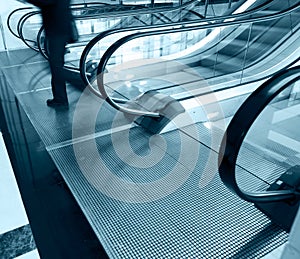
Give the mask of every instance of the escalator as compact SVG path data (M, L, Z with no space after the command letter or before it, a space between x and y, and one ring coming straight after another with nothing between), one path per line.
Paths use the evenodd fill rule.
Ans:
M134 124L128 126L128 118L121 112L109 106L105 100L96 97L88 91L80 92L69 88L69 111L56 111L45 106L45 101L51 94L49 87L50 80L39 81L39 90L28 83L28 67L34 76L39 75L39 64L33 63L6 68L2 72L14 74L11 79L5 74L1 79L9 78L0 92L3 109L11 129L14 142L29 153L23 160L32 158L35 153L43 147L54 163L62 177L69 195L75 199L109 258L261 258L280 245L286 242L288 235L286 231L274 224L262 213L229 191L223 184L217 174L217 160L219 144L212 141L215 126L222 137L222 120L230 121L232 112L241 102L238 98L221 91L213 93L221 95L222 99L210 99L207 95L203 95L206 102L201 106L196 102L198 111L205 107L210 114L204 113L199 121L198 112L193 117L198 119L193 124L156 135L151 134ZM42 163L38 165L31 160L28 167L20 167L21 177L27 181L33 180L33 198L39 198L38 210L43 211L45 218L37 216L46 226L59 229L66 222L70 229L73 225L68 221L67 214L57 213L46 214L51 206L57 206L56 202L48 203L53 194L53 188L49 188L49 180L40 173L45 171L44 159L46 155L41 155L36 158ZM131 68L123 74L114 74L113 81L119 75L128 77L119 77L120 84L114 87L112 83L105 85L113 90L111 96L131 101L138 93L144 93L153 88L155 82L157 87L166 86L165 90L170 91L174 86L172 69L178 78L194 80L190 67L177 65L166 67L171 77L168 82L167 77L148 78L130 78ZM173 37L167 44L173 50L165 56L182 52L187 48L183 45L181 50L176 43L180 39ZM225 117L219 118L208 106L212 101L217 101ZM113 69L118 64L124 51L108 64L106 75L118 71ZM65 250L67 246L53 242L50 247L54 249L56 254L67 256ZM86 239L82 241L82 247L91 245L96 246L94 240ZM19 135L14 134L14 127L21 125L22 139L18 140ZM215 27L205 24L202 36ZM249 174L240 180L246 184L253 175ZM152 73L161 72L157 70L144 70L150 77ZM177 73L179 67L186 68L186 73ZM193 37L187 33L187 38L194 46ZM75 254L80 245L74 249L71 245L71 254ZM148 59L160 57L158 51ZM71 230L69 239L78 236ZM13 101L17 102L18 108L11 108ZM208 45L205 45L202 52L210 51ZM37 195L36 189L48 195ZM52 237L52 233L45 231L47 238ZM233 23L224 25L230 27L239 26ZM70 207L62 206L65 211L70 211ZM57 201L66 201L58 195ZM151 67L151 62L147 66L143 63L141 67ZM220 44L220 39L214 39L216 44ZM257 186L262 186L264 182L260 181ZM124 59L124 65L131 59ZM209 114L212 120L206 121ZM290 114L290 109L283 111ZM214 20L216 28L219 23ZM277 105L282 108L282 102ZM40 86L44 82L45 87Z
M87 45L83 51L80 59L80 71L85 85L91 84L88 74L90 72L88 68L92 62L97 64L109 46L118 39L120 39L126 35L142 32L142 35L137 37L143 37L147 39L140 39L136 45L136 50L132 51L130 48L124 52L128 51L130 53L135 52L134 57L145 58L154 57L172 59L172 55L169 57L171 53L181 54L182 57L187 54L183 52L188 48L195 49L203 41L212 36L216 38L215 33L211 33L211 30L209 24L215 23L216 21L220 22L220 19L233 18L232 15L236 18L248 15L253 14L266 8L272 4L272 1L264 1L257 3L252 7L253 3L248 4L246 1L239 1L233 5L230 9L225 9L220 17L211 17L207 19L197 19L191 22L183 20L179 22L175 22L166 24L156 24L153 26L141 27L117 28L113 30L104 31L91 40ZM197 24L207 27L202 30L191 30L187 31L189 26L197 26ZM160 32L155 37L155 31L150 32L153 37L147 37L147 30L154 30L158 28ZM171 33L161 36L159 34L164 30ZM127 59L121 55L117 56L112 59ZM180 33L180 27L187 27L182 33ZM112 61L113 64L119 61ZM110 42L108 47L106 42ZM194 58L199 59L198 55ZM173 33L179 30L179 33ZM130 41L128 45L132 45ZM210 48L214 49L211 45ZM207 37L209 33L211 35ZM161 53L158 55L155 53Z
M187 21L202 20L205 12L207 16L213 16L209 11L221 6L222 13L231 10L227 9L228 5L228 1L224 1L220 5L219 1L212 1L206 5L204 4L209 1L197 0L183 2L181 5L170 8L171 7L158 7L150 9L140 10L129 13L109 13L104 16L99 18L99 23L103 23L108 24L103 26L99 29L99 24L95 23L92 27L98 27L97 31L101 33L97 34L95 30L94 33L86 37L82 37L84 41L68 46L73 55L66 55L66 68L79 71L80 63L79 65L80 60L89 56L87 60L81 61L88 63L88 67L95 67L99 61L100 56L104 53L107 48L120 37L132 32L146 28L157 28L158 26L171 25L174 23L182 21ZM115 31L123 30L128 33L116 35L109 37L100 42L102 35L107 33L110 34ZM99 44L94 44L93 49L86 50L86 46L90 44L90 42L95 42L95 38ZM85 34L92 29L87 28ZM234 3L239 2L244 2L244 0L240 1L233 1ZM40 40L38 40L38 44L41 45Z
M224 184L234 193L244 200L253 203L275 223L289 232L300 204L300 141L298 131L299 122L300 80L300 67L297 66L278 73L254 91L238 110L231 120L224 136L219 154L219 173Z
M208 55L209 51L199 54L205 56L196 63L192 63L190 66L210 68L213 72L213 76L217 76L229 73L233 73L239 71L241 66L247 67L253 65L253 60L258 63L258 57L263 59L280 39L284 39L298 20L297 20L296 13L293 17L287 16L273 21L259 22L253 23L250 29L251 30L242 28L236 29L234 40L231 35L223 36L222 43L217 47L218 51L215 53ZM289 7L288 2L283 2L275 1L275 4L257 13L256 15L265 14L273 14ZM247 55L247 59L245 60L245 55ZM245 49L247 49L247 53L245 53Z
M66 54L66 68L76 71L79 67L78 62L79 56L85 46L92 37L99 31L104 31L109 29L132 28L155 27L160 25L169 24L183 20L198 20L204 17L202 13L208 17L212 17L226 13L230 13L245 1L187 1L178 6L174 3L172 7L161 7L160 3L152 8L143 8L135 5L138 10L130 11L133 7L126 5L118 9L118 6L98 3L77 4L72 6L74 16L75 16L78 29L81 36L79 40L76 44L71 44L67 46L68 50ZM34 11L25 15L20 18L17 27L16 32L11 28L11 32L16 36L22 39L30 48L41 51L43 55L47 58L47 54L44 50L48 47L44 47L45 40L43 33L43 29L38 29L41 23L38 11ZM116 39L114 38L106 43L101 48L102 53ZM94 66L94 61L92 58L89 62L89 67ZM99 57L99 50L90 54ZM33 31L25 32L31 27L33 27ZM19 11L16 11L11 13L11 17ZM10 23L9 18L8 23L9 27L13 27ZM219 12L215 12L215 9L219 9ZM229 3L233 6L229 8ZM111 11L106 11L109 7ZM106 12L103 11L105 8Z
M9 15L7 19L7 26L10 32L16 37L20 39L30 48L34 50L38 50L37 45L37 34L41 26L42 22L40 15L40 10L35 7L31 5L24 7L18 8L12 11ZM99 11L105 8L108 4L97 2L90 2L92 3L72 4L70 7L74 15L77 16L89 17L92 18L96 16Z
M76 43L67 45L65 58L66 78L71 84L80 88L84 87L79 74L79 61L81 52L90 39L97 35L99 31L103 31L114 28L121 28L135 26L144 27L150 25L161 24L187 17L187 14L183 15L180 10L184 9L188 9L202 2L200 1L189 1L178 6L178 3L173 3L172 6L163 4L158 4L153 7L141 5L110 5L98 3L94 3L76 4L71 6L75 19L79 33L79 39ZM41 28L41 19L39 11L35 10L28 13L28 7L13 11L8 20L8 25L12 33L19 38L30 48L36 51L40 51L45 58L48 59L46 41L44 34L43 28ZM199 14L195 12L188 14L190 20L194 17L199 18ZM17 19L17 25L13 27L13 21ZM91 61L89 66L93 67L94 63ZM100 48L105 48L105 45ZM111 44L109 42L105 44ZM18 19L14 17L19 17Z
M156 91L166 96L170 96L178 101L185 101L189 99L195 99L215 92L233 92L239 89L239 95L244 97L258 86L257 80L265 80L273 74L296 62L299 57L299 1L290 2L288 6L279 11L280 1L272 1L272 5L262 11L248 17L226 19L212 24L202 24L198 25L184 24L184 28L178 28L155 30L136 33L122 38L109 48L99 63L97 83L102 96L113 106L119 110L131 114L151 116L155 117L159 116L157 112L150 111L139 102L138 98L149 91ZM179 35L177 42L172 41L172 45L160 44L138 49L136 54L131 50L133 46L141 46L145 42L150 41L163 42L174 34ZM195 31L199 34L204 35L203 39L191 46L182 46L180 39L182 35L192 35ZM114 75L115 71L124 64L127 68L126 73L134 75L133 79L127 80L119 80L120 76ZM123 105L119 105L111 99L108 92L123 97L123 102L129 104L127 108ZM132 61L137 57L142 58L145 65L140 65L138 69ZM199 77L204 81L203 87L199 87ZM130 81L131 91L128 91L128 82ZM147 65L147 59L153 61ZM133 105L128 101L132 99ZM207 38L207 30L210 30ZM178 82L179 76L182 80ZM232 97L238 93L233 93Z
M180 5L175 3L168 5L157 4L151 8L146 5L110 4L93 2L89 3L75 4L71 5L72 12L79 28L79 32L81 36L85 36L85 41L94 34L98 32L115 26L120 23L119 27L134 22L141 25L145 22L146 19L139 19L138 14L149 14L153 13L155 19L155 13L160 12L159 16L164 17L163 11L171 11L188 6L194 1L190 1ZM26 7L14 10L9 16L7 22L8 27L13 35L23 40L27 46L36 50L38 43L37 35L41 27L40 11L32 7ZM16 26L12 25L17 22ZM123 20L119 19L123 16ZM160 17L156 17L157 21ZM105 21L107 17L109 21ZM198 0L193 2L198 3Z

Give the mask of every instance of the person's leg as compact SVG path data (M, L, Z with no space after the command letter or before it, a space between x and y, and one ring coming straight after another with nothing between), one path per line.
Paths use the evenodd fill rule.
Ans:
M68 102L67 94L66 89L66 85L63 66L64 66L64 55L65 51L66 37L62 36L51 35L48 38L49 61L52 77L51 82L53 97L55 101L67 104Z
M69 0L59 0L56 4L48 6L42 9L43 25L44 23L46 37L48 45L49 59L49 63L52 77L51 82L53 97L53 99L47 101L48 106L55 106L56 104L60 104L67 105L68 101L66 89L66 85L64 73L64 59L65 49L66 43L69 37L68 25L69 19L66 17L69 17L68 13L70 13L69 6Z

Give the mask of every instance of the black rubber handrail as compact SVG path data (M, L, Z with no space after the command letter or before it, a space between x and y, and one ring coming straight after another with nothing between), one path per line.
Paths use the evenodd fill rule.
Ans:
M42 49L39 45L39 37L37 40L37 48L33 47L26 41L32 42L36 42L33 40L28 40L23 37L23 27L27 19L33 16L33 15L40 14L40 11L37 11L35 6L29 7L19 8L11 12L12 13L8 16L7 23L8 27L10 31L15 37L20 38L24 42L26 46L36 51L40 51ZM169 12L181 9L202 1L203 0L191 0L181 5L174 7L148 7L137 11L140 14L146 14L161 12ZM117 17L121 15L124 16L136 15L137 10L120 10L122 11L117 11L106 13L104 13L101 15L98 13L91 15L83 15L79 17L75 17L75 19L89 19L97 17ZM26 14L19 20L18 25L18 35L11 29L10 22L11 16L15 13L19 11L26 9L31 9L36 10L31 13ZM91 3L83 3L73 4L69 7L73 10L79 9L86 8L90 9L99 7L100 5L107 6L115 6L107 3L97 2L93 2ZM44 52L43 55L46 59L47 56ZM68 68L73 70L75 69L69 66ZM204 17L199 14L200 19ZM138 4L133 6L139 6ZM141 7L145 7L142 4ZM38 35L42 35L39 32Z
M35 6L27 6L29 7L24 7L18 8L14 10L8 15L7 20L7 26L9 30L15 37L20 38L19 31L17 35L13 30L10 23L11 21L12 16L16 13L20 11L28 10L32 10L35 12L41 13L40 12ZM72 9L81 8L91 8L96 7L100 5L111 5L107 3L97 2L93 2L91 3L85 3L77 4L73 4L69 7ZM31 13L26 13L20 18L18 23L19 24L21 20L25 18L25 16L29 15ZM20 28L17 30L20 31Z
M140 14L148 14L160 12L169 12L178 10L182 8L184 8L202 1L203 0L191 0L181 5L173 7L149 7L145 8L145 7L141 5L142 8L138 10L119 10L101 14L102 13L91 14L93 15L81 15L78 17L76 16L73 18L82 20L86 19L97 18L117 17L122 16L128 16ZM83 4L74 4L76 5L72 5L72 9L77 9L75 8L82 9L81 5ZM111 6L115 6L112 4L106 4L104 5ZM133 5L136 6L140 6L138 5ZM105 3L100 3L103 4ZM128 5L123 5L126 6Z
M172 7L174 8L166 7L154 7L150 10L142 11L144 10L132 11L128 11L127 15L145 14L152 14L154 15L159 14L163 11L166 13L167 12L173 12L177 10L181 10L184 6L185 8L187 7L200 1L198 0L192 0L190 1L185 3L178 7ZM37 48L45 59L48 59L47 53L44 51L42 46L41 45L41 37L43 33L43 26L42 26L39 31L37 35ZM112 17L117 16L121 14L124 15L124 12L118 11L120 12L113 12L117 14L117 15L110 13L104 15L107 17ZM80 72L80 69L72 66L65 65L64 67L73 71L79 70L77 71ZM204 17L196 12L192 13L200 18L197 19L203 19ZM151 26L154 28L157 27L154 25L142 25L144 26L140 26L140 28L145 28ZM139 19L138 18L138 17L133 16L133 18ZM89 42L85 42L82 44L86 44ZM161 15L165 15L163 14L161 14Z
M275 48L270 49L267 51L253 62L251 62L246 65L245 65L239 70L231 72L232 74L242 72L240 71L245 70L249 68L258 63L268 56L272 52L284 44L285 38L282 38L281 41L280 45L275 47ZM267 28L255 36L250 43L250 45L263 35L264 35L268 28L272 28L274 25L275 27L278 20L276 20L272 22L274 23L269 24ZM219 41L211 45L207 48L206 47L205 51L211 50L217 47L218 44L226 39L231 34L227 34L220 38ZM241 47L235 54L235 56L231 56L227 58L234 58L240 54L245 53L248 47L246 44L245 46ZM231 88L233 86L222 87L215 90L213 91L220 91ZM186 59L193 58L194 56L198 56L202 54L198 52L188 57ZM291 62L285 67L275 72L285 69L295 63L295 61ZM157 90L163 90L174 87L170 85L162 88L156 89ZM215 74L210 76L212 77L206 77L205 79L207 80L211 78L216 78ZM190 98L188 97L181 97L179 101L182 101ZM260 78L261 81L270 77L270 75ZM258 80L253 80L251 81L247 81L246 84L253 83L257 81ZM195 93L194 92L194 96L198 96L206 94L206 93L199 94ZM185 57L179 60L185 62ZM225 76L223 75L218 75L218 77ZM193 84L193 81L188 82ZM241 85L240 83L239 86Z
M79 19L81 20L94 18L107 17L105 18L112 17L127 16L139 14L154 14L158 12L173 12L180 9L185 8L194 4L203 1L201 0L191 0L179 6L173 7L156 7L141 9L142 10L117 11L106 13L102 15L97 14L91 15L85 15L77 17L75 15L75 19ZM40 51L44 58L48 59L47 53L44 53L43 50L42 46L40 45L41 41L41 37L43 30L43 26L42 26L39 31L37 35L37 48L34 48L28 44L24 38L25 37L20 37L25 43L28 47L36 51ZM19 28L19 35L21 34L22 36L23 26L26 21L26 19L31 17L32 15L30 13L23 19L22 17L22 24L17 26L21 28L20 30ZM80 9L82 8L82 4L73 4L75 5L71 5L72 9ZM70 66L65 66L65 68L73 70L77 70L78 69ZM41 12L39 11L35 11L33 15L39 14ZM204 17L199 14L198 15L199 19ZM84 4L84 8L85 7L89 4ZM107 4L106 5L112 6L114 5ZM99 2L98 4L103 4ZM19 24L21 21L20 19ZM35 41L30 41L33 42ZM79 72L79 67L78 70Z
M39 15L41 11L33 6L31 7L25 7L16 9L10 13L10 14L7 19L7 25L10 32L16 37L22 40L26 46L35 51L39 51L39 47L33 47L26 41L34 43L38 41L35 40L31 40L27 39L26 40L23 34L23 29L24 25L27 20L28 19L35 15ZM113 5L106 3L99 2L95 2L93 3L73 4L70 7L73 11L77 9L87 8L88 9L94 9L100 6L100 5L105 6L113 6ZM11 22L11 18L17 11L28 10L32 10L34 11L24 14L19 20L17 26L17 33L15 33L11 27L10 20ZM89 19L92 18L97 17L100 15L97 14L93 15L88 15L84 16L85 19ZM110 14L105 14L106 16ZM199 1L197 0L192 0L195 1Z
M238 73L252 67L258 63L264 60L265 58L284 44L286 39L283 38L278 46L272 46L276 48L274 48L267 51L257 59L253 62L253 61L243 66L241 70L233 71L232 74ZM259 80L265 80L269 78L275 74L275 73L286 69L292 66L297 63L300 59L299 57L294 60L289 62L288 64L281 68L277 70L277 71L265 76L259 77ZM235 86L225 86L224 87L220 87L217 89L215 89L212 91L217 92L229 89ZM243 83L239 83L239 86L245 85L257 82L258 79L253 79L247 81ZM266 32L262 31L261 33L256 36L252 40L254 41ZM204 95L208 93L194 93L195 98L196 97ZM243 52L247 47L246 45L245 47L240 49L241 50L236 53L236 55ZM188 97L182 97L178 100L182 101L191 98L187 96ZM160 88L160 90L163 89L171 88L173 86L167 86L163 88ZM216 78L216 76L212 75L211 77L206 78L206 80L212 78ZM226 75L220 75L218 77L224 76ZM213 46L216 47L217 43ZM294 27L293 29L294 33L295 33ZM221 39L226 39L226 37L225 37ZM191 84L194 81L190 81ZM211 47L208 49L212 49ZM300 29L299 27L298 30Z
M37 50L41 53L44 58L48 60L49 58L45 49L45 45L43 49L41 42L41 38L44 31L44 26L42 26L39 31L37 35L37 49L35 49L31 47L32 49ZM64 65L64 68L67 69L78 72L79 74L80 70L81 69L72 66ZM134 16L132 17L140 22L144 23L144 22L139 19L138 17ZM159 14L164 17L164 14L158 13L153 13L151 14L155 16ZM148 28L148 26L152 26L146 24L141 27L146 28ZM197 16L200 18L204 17L202 16L199 13ZM196 2L199 0L193 1L195 0L191 1L190 0L189 4L192 2ZM122 99L118 99L119 102L123 102L123 100ZM169 12L170 12L169 8L164 11ZM197 12L193 12L194 15L196 15L196 13ZM23 41L25 40L24 37L22 37ZM89 42L84 42L81 44L87 43ZM27 43L26 45L30 47ZM159 18L157 17L157 19L161 19ZM166 19L168 18L166 17L165 17Z
M125 10L117 11L106 13L103 14L103 17L113 17L125 16L147 14L162 12L171 12L182 9L182 8L186 8L190 6L201 2L203 0L191 0L184 3L184 4L173 7L164 7L149 7L138 10ZM92 17L86 16L82 17L84 18L89 19ZM97 15L97 17L102 17L101 15Z
M271 78L265 82L250 95L243 103L235 114L225 132L219 152L219 173L222 180L229 189L241 198L247 201L255 203L262 202L270 202L292 200L300 197L300 193L295 190L286 190L262 192L253 193L241 190L238 185L236 179L236 164L239 151L246 135L254 122L260 114L271 101L287 87L300 80L300 65L280 72L276 74Z
M119 48L124 44L134 39L147 36L154 36L168 33L172 33L181 32L198 29L209 29L218 27L222 27L230 25L239 25L247 23L258 22L262 22L271 20L281 18L294 11L300 9L300 3L298 3L285 10L279 12L275 14L266 15L261 17L244 18L238 20L230 21L221 21L220 23L220 18L216 19L219 21L212 24L204 24L193 25L193 23L188 23L189 26L174 26L170 29L152 30L141 32L134 33L126 36L120 39L110 46L106 51L102 57L99 63L97 71L97 83L99 91L101 96L114 108L128 114L137 115L142 115L143 111L128 109L115 103L113 99L109 97L109 96L105 89L103 80L106 65L113 54ZM153 113L145 111L144 116L149 116L158 117L157 113Z
M23 29L24 25L27 20L28 19L35 15L41 13L38 11L34 11L32 12L31 12L26 15L25 15L19 20L18 25L18 31L19 37L24 43L27 46L31 49L35 51L38 51L38 47L32 47L27 41L34 43L36 43L36 40L30 40L25 38L23 33Z
M138 15L143 14L148 14L152 13L154 14L158 12L171 12L182 9L202 1L203 0L191 0L179 6L173 7L158 7L146 8L143 10L138 10ZM43 28L42 27L38 33L37 42L37 47L35 48L30 45L25 41L36 42L32 40L28 40L23 37L23 26L28 18L30 18L33 14L29 13L19 21L18 26L19 27L18 31L20 36L15 37L21 38L28 47L36 51L41 51L43 57L47 59L47 54L42 51L42 46L40 46L40 36L41 38ZM126 11L117 11L103 14L103 17L109 17L132 15L137 15L137 10L128 10L130 11L124 10ZM101 4L102 5L112 6L112 5L99 2L95 3L75 4L71 5L71 9L79 9L89 7L89 5L94 5L96 6ZM98 14L92 15L84 15L79 17L75 17L75 19L88 19L96 17L102 17L102 16ZM203 19L205 17L199 14L193 10L193 14L199 17L199 19ZM76 68L69 66L65 66L65 68L73 70L77 70ZM34 11L34 15L39 14L41 11ZM31 8L33 7L28 7Z
M146 29L154 29L154 30L163 28L167 26L169 27L174 25L175 26L182 26L192 24L207 23L220 22L220 20L230 19L234 18L234 19L254 14L259 11L263 9L267 8L272 5L273 0L269 0L261 4L254 8L239 14L230 15L226 15L217 17L201 19L193 21L175 22L169 24L155 25L151 26L150 24ZM126 28L117 29L113 29L105 31L99 34L88 43L82 53L80 60L80 73L83 81L88 87L90 84L86 71L86 60L89 53L92 48L100 41L104 38L108 36L116 33L125 32L129 32L135 30L141 30L146 28L141 26ZM93 91L97 96L102 97L97 92Z
M15 13L20 11L34 9L34 7L21 7L23 8L18 8L14 10L8 15L7 22L7 26L12 35L13 35L18 38L20 38L20 36L14 32L11 26L10 22L12 17ZM23 14L22 18L24 16ZM21 17L20 20L22 19ZM18 34L18 29L17 32Z
M201 22L201 23L206 22L208 23L217 22L221 20L230 19L235 18L233 19L239 18L245 16L252 15L261 10L267 8L272 5L273 0L269 0L250 10L245 11L242 13L232 15L232 14L215 17L207 18L205 18L201 15L199 15L199 19L198 19L191 21L186 21L174 22L165 24L149 25L147 27L143 26L139 26L127 28L123 28L107 30L107 31L99 33L96 37L91 40L84 50L82 55L82 59L85 59L88 54L88 53L92 47L105 37L115 33L126 32L134 30L141 30L146 28L149 29L159 29L168 26L168 27L173 25L176 26L198 23ZM194 14L194 11L193 10L190 12Z

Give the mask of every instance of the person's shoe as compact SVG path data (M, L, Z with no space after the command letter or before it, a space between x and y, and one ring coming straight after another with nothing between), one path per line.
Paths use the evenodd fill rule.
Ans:
M49 99L46 101L47 105L47 106L55 108L68 108L68 106L69 106L67 101L61 102L63 101L58 101L54 99Z

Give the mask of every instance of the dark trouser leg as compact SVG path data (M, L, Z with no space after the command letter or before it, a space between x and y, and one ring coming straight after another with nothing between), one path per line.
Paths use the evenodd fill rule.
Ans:
M58 36L52 35L48 37L49 58L49 62L52 76L51 82L53 95L54 99L60 102L67 102L68 100L66 90L66 85L63 67L64 65L64 57L66 41L66 37L64 36Z
M51 83L52 87L53 96L56 101L61 102L67 102L66 86L63 67L64 65L64 60L65 46L67 41L70 37L70 13L69 6L70 0L59 0L54 2L55 4L46 6L41 9L42 13L43 23L45 28L45 32L48 42L49 57L49 61L52 77Z

